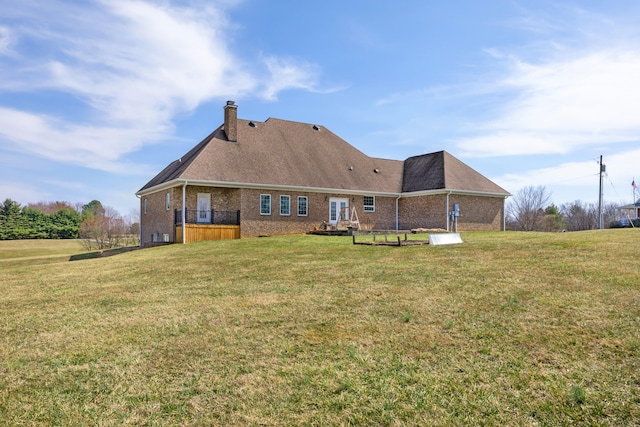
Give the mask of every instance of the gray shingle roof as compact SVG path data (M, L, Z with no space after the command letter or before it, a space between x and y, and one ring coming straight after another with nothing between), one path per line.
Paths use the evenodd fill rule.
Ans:
M369 157L324 127L303 123L271 118L263 122L238 119L237 143L228 141L222 125L180 159L173 162L146 184L138 193L177 179L204 181L214 183L236 183L255 186L282 186L397 194L405 192L445 189L497 193L508 195L506 191L449 154L443 151L410 158L404 161L375 158Z
M404 192L410 192L436 190L452 190L510 195L508 192L487 178L445 151L434 152L434 153L411 157L405 160L402 190Z

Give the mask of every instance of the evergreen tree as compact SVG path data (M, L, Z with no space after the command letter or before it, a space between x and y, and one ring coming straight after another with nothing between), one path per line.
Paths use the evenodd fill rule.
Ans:
M20 204L10 199L6 199L4 202L0 203L0 240L15 240L24 238L29 235L29 227L26 218L23 216Z
M49 214L50 222L50 238L65 239L73 239L78 237L79 232L79 228L81 221L81 217L79 213L73 209L69 208L65 208L57 211L50 215Z

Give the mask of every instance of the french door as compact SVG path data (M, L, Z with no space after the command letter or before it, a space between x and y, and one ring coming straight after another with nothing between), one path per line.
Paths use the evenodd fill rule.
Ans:
M209 193L197 193L197 223L211 223L211 198Z
M329 224L337 224L338 221L341 220L349 219L349 199L331 198L330 201Z

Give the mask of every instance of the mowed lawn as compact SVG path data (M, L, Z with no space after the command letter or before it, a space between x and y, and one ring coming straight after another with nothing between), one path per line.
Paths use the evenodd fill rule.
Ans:
M42 242L35 256L17 242L0 242L0 425L147 425L151 426L204 425L391 425L640 425L640 230L626 229L568 233L462 233L464 244L445 246L376 247L352 245L349 237L291 236L176 245L140 250L109 257L68 262L69 255L82 251L63 241Z

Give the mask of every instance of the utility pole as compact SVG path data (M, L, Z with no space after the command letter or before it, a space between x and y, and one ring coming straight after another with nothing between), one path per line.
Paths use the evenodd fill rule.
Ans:
M600 167L599 174L599 210L598 208L599 216L599 229L604 229L604 221L602 208L603 196L603 175L606 171L606 165L603 164L603 157L601 154L599 162Z

